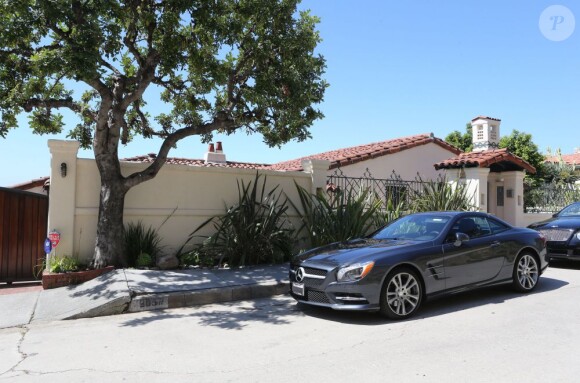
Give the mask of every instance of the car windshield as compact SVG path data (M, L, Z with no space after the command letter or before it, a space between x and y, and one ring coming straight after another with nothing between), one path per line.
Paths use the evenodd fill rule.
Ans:
M561 217L574 216L580 216L580 202L578 202L570 205L564 208L564 209L557 215Z
M439 236L450 219L450 216L438 215L409 215L401 218L393 222L378 232L372 238L381 240L390 239L408 239L422 241L427 241L432 240Z

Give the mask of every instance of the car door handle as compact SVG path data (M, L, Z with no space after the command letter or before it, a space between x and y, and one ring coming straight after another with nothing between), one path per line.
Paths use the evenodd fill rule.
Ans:
M501 243L502 242L496 241L495 241L491 243L490 247L493 247L491 248L499 246Z

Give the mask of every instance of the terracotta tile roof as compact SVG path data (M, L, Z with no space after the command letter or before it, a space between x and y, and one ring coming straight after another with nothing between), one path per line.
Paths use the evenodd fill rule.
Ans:
M191 159L172 157L168 157L166 163L167 164L183 165L203 167L221 167L226 168L249 169L266 169L270 166L266 164L248 163L227 161L224 163L207 163L202 159ZM156 154L150 153L151 154L121 159L120 161L125 162L147 163L151 163L156 159Z
M44 177L40 178L29 181L12 186L9 188L20 190L28 190L32 189L36 187L44 186L49 180L49 177Z
M565 164L580 166L580 152L577 153L558 156L555 156L547 157L545 161L546 162L552 162L556 163L560 162L560 158Z
M504 149L500 149L477 152L463 153L456 157L445 160L435 164L434 165L436 170L467 167L478 167L482 168L489 167L492 171L525 170L532 174L536 172L535 168L523 159L511 153L505 147Z
M478 116L474 118L470 121L474 121L478 119L487 119L497 121L501 121L501 119L493 118L494 117L482 116Z
M301 162L304 160L313 159L327 160L331 162L329 169L336 168L379 157L430 143L434 143L456 154L461 153L461 150L430 134L422 134L412 136L399 138L357 146L330 151L278 163L270 166L269 169L287 171L299 171L303 170Z

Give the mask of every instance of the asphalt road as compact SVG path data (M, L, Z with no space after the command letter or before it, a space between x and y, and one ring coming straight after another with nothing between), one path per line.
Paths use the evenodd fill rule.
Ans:
M426 303L416 318L402 322L390 322L376 314L343 312L299 306L288 296L244 302L86 319L35 324L0 330L0 382L187 382L261 382L265 381L288 382L404 381L411 382L577 382L580 375L580 265L564 265L564 269L551 267L543 277L537 290L532 294L518 295L506 287L495 287Z

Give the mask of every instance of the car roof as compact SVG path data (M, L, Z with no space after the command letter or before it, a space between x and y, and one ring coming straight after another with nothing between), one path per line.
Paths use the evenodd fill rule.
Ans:
M489 217L491 216L488 213L471 211L431 211L427 212L424 212L414 213L414 215L445 215L452 216L469 215L473 215Z
M502 219L494 215L485 212L473 211L432 211L428 212L424 212L409 214L412 215L426 215L439 216L443 215L451 217L468 216L472 216L470 217L476 216L490 218L500 222L508 226L512 227L514 226L506 222Z

